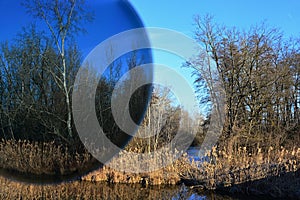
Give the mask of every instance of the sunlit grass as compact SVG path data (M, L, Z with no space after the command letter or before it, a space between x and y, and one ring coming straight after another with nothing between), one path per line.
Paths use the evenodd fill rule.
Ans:
M182 157L172 164L156 171L145 173L129 173L110 168L105 166L81 178L82 182L106 182L110 184L118 183L133 184L137 184L142 186L151 185L174 185L184 183L193 187L200 186L204 189L214 189L222 187L231 187L235 185L253 181L267 179L271 177L278 177L290 172L295 172L300 169L300 148L296 147L288 149L282 147L275 149L271 146L268 148L263 149L258 146L250 151L245 147L239 147L234 150L227 148L218 149L215 147L205 155L210 159L203 161L191 161L189 156L185 152ZM90 160L89 154L78 154L70 155L67 150L60 146L56 146L52 143L46 143L40 144L27 141L3 141L0 143L1 167L15 170L23 173L48 174L58 173L61 174L73 172L79 165L88 163ZM5 178L0 178L2 197L13 198L19 198L25 195L31 198L41 198L43 194L50 198L58 198L77 197L80 192L81 196L96 198L95 193L99 192L87 185L83 187L81 183L77 181L70 183L42 186L12 181ZM117 166L120 159L111 159L112 166ZM134 159L125 156L120 160L124 162ZM137 164L132 162L128 162L128 166ZM283 180L287 183L293 180ZM168 160L168 155L164 158Z
M68 148L61 145L57 145L53 142L43 143L26 141L5 140L0 141L0 168L15 171L22 173L27 173L37 175L67 175L77 171L79 169L93 161L93 159L90 154L86 152L82 153L75 152L71 152Z

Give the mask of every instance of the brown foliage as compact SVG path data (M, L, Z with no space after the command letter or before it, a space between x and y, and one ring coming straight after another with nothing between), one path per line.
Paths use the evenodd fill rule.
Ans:
M82 166L89 166L89 163L94 162L94 160L89 153L85 152L85 153L72 152L66 147L59 145L57 145L53 142L47 143L23 141L8 140L6 141L2 140L0 143L0 168L25 173L36 175L67 175L76 172L81 169L83 170L85 168Z

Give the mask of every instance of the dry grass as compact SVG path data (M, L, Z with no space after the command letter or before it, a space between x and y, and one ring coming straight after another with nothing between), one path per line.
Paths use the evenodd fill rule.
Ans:
M9 170L38 175L67 175L77 171L89 163L93 160L90 154L86 153L80 153L75 152L71 153L68 148L60 145L55 145L54 142L48 143L40 143L36 142L8 140L6 141L2 140L0 143L0 168Z
M121 154L121 159L113 159L110 164L115 167L112 169L106 166L87 175L82 178L83 182L97 182L120 183L133 184L138 182L140 186L153 185L175 185L183 182L187 185L198 186L203 189L212 189L230 187L244 183L267 179L271 177L275 177L282 176L289 172L295 172L300 169L300 148L296 147L289 149L282 147L278 149L271 147L264 150L258 146L250 151L245 147L240 147L235 150L223 148L219 150L214 147L211 151L207 152L208 161L203 162L195 161L191 162L185 152L182 157L172 164L159 170L147 173L126 173L122 171L115 170L120 163L136 166L138 163L133 162L134 159ZM65 174L75 171L78 166L89 162L91 158L85 154L78 154L70 155L67 150L60 146L56 146L52 143L43 144L33 143L26 141L3 141L0 143L1 167L11 169L25 173L46 174L54 174L52 173ZM64 198L68 195L72 195L76 193L78 188L85 187L79 182L70 183L67 190L65 185L60 185L44 186L42 190L56 188L55 193L41 194L42 189L37 186L27 184L12 182L1 177L1 185L10 185L1 188L1 197L14 198L18 198L25 194L35 198L40 195L45 195L51 198ZM92 198L96 198L92 193L98 191L92 188L89 194ZM140 167L153 164L150 160L142 165L137 165ZM287 178L279 181L295 182ZM173 155L165 155L165 159L169 159ZM21 195L17 197L17 187ZM299 189L299 186L294 187Z
M279 149L273 149L273 147L269 147L268 150L264 151L259 146L254 150L250 151L245 147L238 148L237 151L230 151L225 148L221 150L214 148L209 152L207 154L209 161L202 162L198 161L190 161L186 153L181 158L171 165L154 172L146 173L138 173L140 174L122 172L105 167L91 173L83 178L83 180L102 181L117 183L140 183L152 185L167 184L178 184L182 182L188 185L198 186L201 185L201 188L212 189L223 187L229 187L238 184L276 176L280 176L289 172L294 172L300 169L300 148L295 147L289 150L282 147ZM120 160L113 160L114 166L118 166ZM132 160L132 158L124 157L120 161L128 160ZM128 162L128 164L136 165L137 164Z
M220 187L228 187L233 185L265 178L282 175L289 172L294 172L300 169L300 148L295 147L289 150L282 147L279 149L274 149L270 146L267 151L263 152L259 146L254 151L248 151L246 147L240 147L236 152L229 151L225 148L221 150L214 148L209 152L207 154L211 161L202 163L196 162L192 162L191 167L187 168L182 177L191 180L202 180L206 188L213 189Z
M121 155L119 159L112 159L109 164L114 167L112 168L106 166L87 175L81 178L83 180L96 181L103 181L113 183L140 183L143 185L175 185L181 183L181 178L179 172L185 170L184 167L187 166L188 160L185 153L185 156L170 165L155 171L139 173L130 173L122 171L118 171L118 165L124 164L127 159L128 163L125 165L130 168L142 167L148 165L154 164L155 160L144 161L143 165L139 165L141 163L129 162L135 159ZM166 155L165 159L170 159Z
M168 199L180 193L180 187L165 187L161 186L151 187L144 187L139 184L119 184L97 183L93 183L86 181L76 181L68 183L64 183L52 185L38 185L22 183L17 182L6 179L0 177L0 199L70 199L74 200L85 199L149 199Z

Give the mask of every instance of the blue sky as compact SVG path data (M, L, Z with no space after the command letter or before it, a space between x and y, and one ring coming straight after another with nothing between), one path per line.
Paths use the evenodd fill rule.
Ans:
M204 14L209 13L215 16L215 21L228 26L235 26L243 28L247 28L251 25L258 23L264 20L268 21L270 25L279 27L288 35L298 36L300 33L300 1L296 0L286 0L288 1L276 0L273 1L269 0L264 1L256 0L248 1L226 0L205 1L201 0L163 0L128 0L136 10L141 19L146 26L170 28L179 31L192 37L193 35L193 16L197 14ZM118 1L116 0L88 0L94 10L96 10L96 17L94 23L87 25L88 35L80 37L79 42L81 47L86 50L90 49L92 44L99 42L103 37L107 37L107 31L118 27L114 32L124 30L130 21L134 21L134 17L126 15L126 9L107 6L100 11L103 7L99 7L99 2ZM26 13L24 9L20 4L21 0L0 0L0 41L12 39L17 32L20 31L22 26L26 26L33 21ZM105 21L112 21L113 25L108 25ZM134 27L135 21L128 27ZM119 17L120 21L115 19ZM127 20L122 20L127 17ZM100 27L98 24L102 24Z
M300 34L300 1L296 0L289 0L285 1L279 0L267 0L263 1L257 0L246 1L228 0L217 0L213 1L195 0L163 0L129 0L138 13L142 20L146 26L151 26L168 28L176 30L192 36L193 28L193 16L196 14L204 14L209 13L215 16L215 21L225 25L246 28L265 19L272 25L279 27L288 35L292 35L296 36ZM0 0L0 24L1 28L0 35L0 39L11 39L14 34L24 26L28 25L32 20L26 13L24 9L20 4L21 0ZM89 34L98 29L103 29L103 27L97 27L96 24L105 21L107 17L111 18L119 16L117 9L106 7L98 17L95 23L88 25L88 30L91 30ZM113 1L117 0L88 0L94 9L99 11L98 2ZM81 41L83 47L85 42ZM119 23L115 25L122 26Z
M128 3L117 0L86 0L88 4L89 9L93 10L94 14L94 18L93 22L84 24L87 34L80 34L76 39L79 44L80 49L83 51L84 57L90 51L98 44L105 39L113 35L126 30L133 28L142 27L142 20L136 17L135 13L130 11L131 7L126 4ZM9 41L15 38L16 34L22 30L22 26L23 27L27 28L30 23L35 23L39 29L46 29L44 23L40 21L35 20L30 16L26 12L25 8L21 4L22 0L0 0L0 25L1 29L0 34L0 41Z
M267 0L253 0L249 1L227 0L216 0L212 1L206 0L174 0L170 1L162 0L130 0L131 3L136 10L143 21L145 26L169 28L183 33L190 37L193 37L194 25L193 19L195 15L204 15L208 13L214 16L215 22L231 27L235 26L238 28L247 29L251 26L266 20L267 23L271 26L275 26L284 31L286 37L293 36L300 38L300 0L290 0L286 1L278 0L273 1ZM191 70L179 68L183 60L173 55L154 51L154 61L171 66L188 79L191 85L195 78L190 78ZM202 112L205 112L207 105L202 105L201 108Z
M286 34L290 35L292 34L296 36L300 34L300 1L296 0L289 0L285 1L279 0L267 0L263 1L259 0L244 1L232 0L216 0L212 1L206 0L184 0L186 1L178 0L167 1L155 0L129 0L136 9L146 26L156 26L174 29L182 32L191 36L193 31L193 16L196 14L202 15L203 14L209 13L215 16L215 21L228 26L235 26L243 28L247 28L251 25L258 23L264 20L268 21L270 25L274 25L284 30Z
M95 9L95 21L90 24L86 24L87 34L78 37L79 48L83 51L83 57L98 44L109 36L131 28L141 27L140 20L141 19L145 26L154 27L159 27L172 29L183 33L190 37L193 37L194 26L193 25L193 18L196 14L203 15L208 13L214 16L216 22L228 26L233 26L246 29L255 24L266 20L271 26L275 26L282 29L287 37L290 36L300 37L300 0L289 0L285 1L281 0L264 0L239 1L237 0L214 0L216 1L193 0L128 0L135 9L140 19L138 19L129 7L123 6L127 3L118 3L118 0L87 0L94 11ZM16 33L20 31L22 26L27 26L34 20L27 15L24 8L20 4L21 0L0 0L0 41L10 40L15 37ZM190 76L190 71L180 68L181 64L183 60L171 54L154 52L154 61L163 64L173 67L186 77L193 83L193 79ZM36 22L41 29L40 22Z
M216 0L212 1L206 0L174 0L170 1L162 0L129 0L143 21L145 26L169 28L183 33L193 38L194 26L194 15L200 15L211 14L214 18L215 22L226 26L247 29L256 24L266 21L270 26L280 28L284 33L287 38L291 36L298 37L300 38L300 0L289 0L285 1L279 0L253 0L249 1L227 0ZM156 61L160 61L167 62L174 66L179 66L181 61L170 56L162 55L155 55ZM186 74L190 74L190 70L182 73Z

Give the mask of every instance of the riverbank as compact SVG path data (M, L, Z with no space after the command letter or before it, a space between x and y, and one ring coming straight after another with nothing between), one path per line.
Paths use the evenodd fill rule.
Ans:
M267 185L264 179L256 182L249 182L239 185L223 188L219 188L214 191L206 190L198 186L188 186L184 184L176 185L154 185L156 186L137 184L125 184L102 182L80 181L75 181L56 184L51 184L41 185L18 182L6 178L0 177L0 199L82 199L192 199L214 199L225 200L250 199L259 199L263 200L268 199L297 199L297 193L290 193L287 189L293 186L298 187L300 177L297 174L293 175L289 173L289 174L274 178L270 178ZM275 186L281 189L281 194L272 190ZM282 187L282 181L285 185Z
M249 181L244 183L234 185L230 187L219 187L216 189L217 193L229 195L234 197L247 196L264 199L300 199L300 169L295 172L290 172L282 174L253 181Z
M26 140L6 140L2 139L0 142L0 169L4 169L10 171L23 174L30 174L34 176L64 176L70 176L75 173L83 172L87 171L94 166L97 165L97 161L86 151L71 150L66 146L59 144L55 144L55 142L34 142Z
M176 184L184 182L192 184L194 182L203 182L203 183L207 189L215 189L216 187L221 185L225 187L250 181L261 179L268 177L279 176L286 173L297 171L300 167L300 148L285 149L284 146L276 150L269 146L268 151L264 151L259 147L249 152L246 147L240 147L234 152L225 149L219 150L214 147L211 151L206 153L206 159L203 160L192 157L186 153L174 163L157 171L146 173L128 173L112 169L106 166L98 170L94 171L86 176L82 177L82 180L101 181L120 183L138 183L146 177L150 178L146 183L150 185L169 184ZM124 155L120 155L121 158L111 160L109 165L116 166L121 165L120 161L128 160L132 159ZM167 179L171 179L174 178L173 182L167 182ZM157 179L161 179L161 181L154 181ZM167 155L165 159L168 159Z
M74 182L64 184L71 184L71 188L74 188L82 182L89 182L92 184L104 183L114 185L122 184L129 185L140 185L140 187L173 186L180 187L183 185L190 189L198 191L216 191L231 195L255 195L275 198L294 197L299 194L299 190L300 148L296 147L288 149L283 147L276 149L271 147L264 149L258 147L249 151L246 147L240 147L235 150L214 148L206 154L206 159L202 160L184 153L182 157L172 164L156 171L144 173L129 173L110 168L106 166L93 171ZM36 159L42 154L39 150L39 145L30 145L30 143L16 142L18 143L5 142L6 146L1 143L1 156L3 166L12 163L9 167L14 167L16 171L20 167L20 172L27 172L22 170L35 170L42 175L46 172L43 168L44 162L39 161L40 165L36 164ZM68 153L59 148L50 147L48 153L44 144L43 154L48 156L46 160L52 163L47 169L52 173L56 172L60 173L64 170L69 171L68 167L73 163L67 161L71 157L59 155L68 155ZM1 193L5 192L14 193L12 196L21 191L20 195L25 194L20 190L14 190L17 188L25 188L30 194L35 195L37 190L42 188L37 185L13 181L1 177ZM119 160L115 158L110 161L110 166L119 166L121 161L129 165L136 165L136 163L131 162L133 159L124 155L120 154ZM54 188L56 187L61 188L70 187L62 184L43 185L42 190L48 187ZM77 157L76 163L85 163L88 159L82 155ZM3 158L10 159L7 163ZM53 172L51 167L55 167L55 171ZM149 165L156 163L143 163ZM164 159L169 159L167 154ZM51 143L47 146L51 147ZM57 167L62 166L62 169Z
M250 196L270 198L295 198L300 196L300 177L299 173L300 165L300 148L285 149L284 147L275 150L270 146L265 152L259 147L251 151L244 147L240 147L232 154L227 149L219 150L214 148L206 155L208 159L201 161L198 159L193 160L186 154L170 166L157 171L144 174L132 174L118 171L105 167L95 171L82 178L82 180L95 181L101 181L115 183L139 183L143 185L154 185L183 184L193 189L201 191L217 191L224 194L236 196ZM113 159L112 161L116 167L118 160Z
M63 199L67 200L70 199L74 200L91 199L127 199L133 200L150 199L157 200L155 199L167 200L172 199L176 200L183 199L189 199L193 200L198 199L234 200L238 198L233 198L227 195L221 195L210 192L201 192L189 189L190 188L184 185L169 186L165 185L147 186L143 186L140 184L112 184L104 182L76 181L66 183L42 185L37 185L25 183L21 183L0 177L0 199L29 199Z

